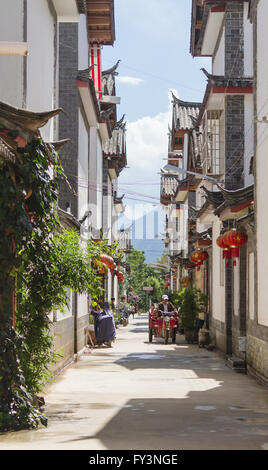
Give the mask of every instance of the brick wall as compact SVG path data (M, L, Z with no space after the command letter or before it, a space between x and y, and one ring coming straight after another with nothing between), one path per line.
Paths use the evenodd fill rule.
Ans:
M244 179L242 175L243 169L243 157L238 161L233 169L228 174L228 171L239 158L244 151L244 96L238 95L226 96L225 116L226 122L226 153L225 170L227 171L226 180L226 189L237 189L244 186ZM237 78L244 76L244 2L232 3L226 5L225 24L225 77L229 79L233 77ZM235 174L233 171L235 168Z
M73 177L78 175L78 111L79 103L78 92L76 84L76 79L78 71L78 23L59 23L59 106L63 108L64 112L59 116L59 139L71 138L71 142L67 143L60 152L61 159L65 173L71 175L70 180L76 194L78 193L77 182ZM77 217L78 215L78 204L77 197L69 188L67 184L63 181L60 186L60 191L59 206L65 211L68 203L70 205L72 214Z
M243 95L232 95L230 96L226 96L225 103L225 173L226 189L233 190L238 189L244 186L244 178L243 174L244 164L243 156L244 148L244 97Z
M225 76L229 78L232 77L240 77L244 75L244 15L244 2L238 3L231 3L226 5L225 24Z

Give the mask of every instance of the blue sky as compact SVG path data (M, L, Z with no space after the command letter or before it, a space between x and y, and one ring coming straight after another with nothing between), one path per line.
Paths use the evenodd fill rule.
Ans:
M145 201L159 203L159 197L160 177L158 173L160 169L166 162L168 143L168 126L171 122L170 90L181 99L187 101L202 101L206 85L206 78L199 68L204 67L210 70L210 59L192 58L190 52L191 0L115 0L115 14L116 40L113 47L107 46L103 48L102 61L102 70L109 68L121 59L118 69L119 75L116 81L117 96L121 96L121 103L118 107L118 119L126 113L127 131L127 144L128 168L121 173L119 180L119 188L121 193L125 193L125 203L131 206L141 204Z

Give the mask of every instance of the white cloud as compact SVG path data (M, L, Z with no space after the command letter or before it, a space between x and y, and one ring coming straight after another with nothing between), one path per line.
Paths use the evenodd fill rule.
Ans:
M167 152L167 143L168 139L167 137L169 118L169 112L165 113L160 113L153 117L146 116L134 122L128 122L127 127L127 149L129 167L149 170L158 169L161 161L161 157Z
M169 100L168 111L164 112L161 112L155 116L146 116L134 122L127 122L127 156L129 166L133 169L142 170L146 171L146 177L151 172L151 178L157 175L157 173L162 166L166 163L162 158L167 158L168 148L168 126L171 126L171 118L172 100L171 93L169 93ZM178 96L177 90L172 90L175 96Z
M136 86L141 84L145 80L136 77L124 76L119 76L118 78L117 76L117 81L128 84Z

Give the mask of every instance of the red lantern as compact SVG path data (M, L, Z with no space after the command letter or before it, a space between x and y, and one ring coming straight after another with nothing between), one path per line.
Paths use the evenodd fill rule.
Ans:
M216 242L219 247L224 249L228 249L229 248L227 244L224 241L224 235L220 235L217 239Z
M201 262L202 264L203 258L203 252L200 250L198 250L194 252L191 257L191 261L195 263L196 263L196 264Z
M123 283L124 277L123 273L119 271L116 272L116 273L118 280L118 281L120 284Z
M220 235L217 239L216 242L219 247L223 249L223 259L226 259L226 267L230 266L228 260L232 259L232 255L230 247L225 243L224 239L224 235Z
M114 267L114 263L115 265L113 258L111 256L104 254L102 254L100 258L100 261L111 269L115 268Z
M232 258L239 258L239 247L243 245L247 242L247 236L245 233L233 228L233 229L225 233L223 239L224 243L230 248L231 252L231 256ZM234 259L233 264L234 267L236 264L236 260Z
M247 241L247 235L243 232L236 229L233 229L224 234L224 239L225 243L231 247L238 247L244 245Z
M199 249L193 253L190 259L191 262L196 266L198 271L199 271L201 266L206 259L208 259L208 253L205 251L203 251Z

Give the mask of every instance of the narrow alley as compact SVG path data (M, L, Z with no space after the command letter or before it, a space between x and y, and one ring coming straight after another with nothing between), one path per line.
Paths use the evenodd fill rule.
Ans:
M177 335L176 344L165 345L161 338L148 343L148 315L144 313L130 318L128 326L119 328L113 348L96 348L80 356L77 362L65 369L45 391L45 409L48 420L47 428L41 427L36 430L2 434L0 438L0 450L122 450L127 449L228 450L268 450L268 399L267 388L258 383L250 376L236 372L227 367L225 359L216 352L200 348L196 345L187 345L183 335Z

